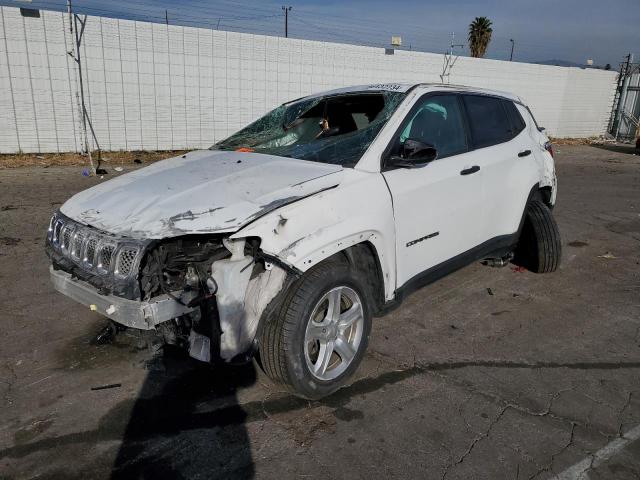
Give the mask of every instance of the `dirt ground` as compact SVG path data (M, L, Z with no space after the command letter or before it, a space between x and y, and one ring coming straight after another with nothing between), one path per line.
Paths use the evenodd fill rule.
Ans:
M374 322L369 350L353 384L322 402L305 402L277 390L256 366L212 369L169 352L153 355L125 333L114 344L99 346L89 343L105 320L52 290L43 243L49 215L72 194L106 179L83 177L77 167L21 168L0 170L0 380L0 478L324 478L527 479L640 479L640 158L630 149L562 145L555 147L560 189L555 212L563 238L564 257L560 270L554 274L538 275L508 267L495 269L475 264L412 294L400 308Z
M47 168L53 166L77 166L90 167L88 156L72 153L47 153L45 154L0 154L0 169L7 168L38 167ZM186 151L115 151L113 152L102 152L100 156L94 151L92 158L96 169L99 166L109 171L116 167L139 166L175 156L181 155Z

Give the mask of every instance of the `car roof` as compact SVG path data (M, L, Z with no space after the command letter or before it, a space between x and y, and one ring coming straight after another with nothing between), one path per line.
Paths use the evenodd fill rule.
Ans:
M306 99L324 96L363 92L389 91L405 93L417 88L425 92L430 91L444 91L473 93L500 97L521 103L524 103L521 98L514 94L507 92L495 90L462 85L458 85L437 83L391 83L379 83L367 84L345 87L317 93L304 97Z

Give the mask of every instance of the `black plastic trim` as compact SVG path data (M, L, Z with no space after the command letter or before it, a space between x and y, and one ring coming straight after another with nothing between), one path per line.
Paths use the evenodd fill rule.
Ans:
M469 250L424 271L407 281L403 286L396 290L396 298L402 299L410 293L424 286L434 282L476 261L493 256L499 256L504 252L514 247L517 242L519 236L519 232L509 235L505 235L493 238Z

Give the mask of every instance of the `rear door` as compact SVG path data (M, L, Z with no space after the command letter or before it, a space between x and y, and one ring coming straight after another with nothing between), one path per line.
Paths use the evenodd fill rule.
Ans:
M526 125L512 101L494 96L464 94L463 98L474 152L475 162L480 165L483 175L483 225L481 242L512 234L517 231L527 198L531 188L539 178L537 164L534 159L532 143L527 132Z
M439 158L419 168L407 168L383 169L383 174L392 195L396 230L396 250L398 287L427 270L455 257L477 245L482 231L482 173L473 162L473 152L468 152L469 145L465 127L463 109L459 94L426 94L417 101L405 119L388 150L387 155L397 155L406 140L411 139L431 144L437 148Z

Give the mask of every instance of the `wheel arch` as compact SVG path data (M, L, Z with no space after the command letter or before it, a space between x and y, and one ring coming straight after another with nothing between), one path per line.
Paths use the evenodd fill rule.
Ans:
M552 210L554 206L552 202L553 194L553 190L552 186L546 185L548 186L542 186L538 185L538 188L533 198L541 200L548 208ZM532 199L531 197L527 203Z
M369 241L365 241L347 248L338 253L344 255L350 266L361 274L371 296L373 314L376 315L384 309L385 301L385 273L382 268L375 245Z
M519 239L525 222L528 206L532 200L540 200L552 211L555 203L552 203L553 197L553 187L548 185L540 185L540 183L535 183L532 187L524 205L521 218L517 232L516 238Z
M393 267L394 256L393 244L387 244L379 232L371 231L363 231L337 239L318 242L311 246L309 241L306 246L300 242L295 245L296 250L292 251L290 247L270 256L277 258L282 262L291 266L303 274L316 265L341 257L348 262L350 266L358 271L366 281L372 295L374 312L380 311L386 300L393 298L395 287L395 271Z
M381 175L350 171L351 181L334 189L325 191L273 211L232 235L231 238L257 237L260 241L259 248L264 254L302 274L330 257L360 244L365 244L343 254L353 262L363 262L375 266L376 276L382 279L384 301L393 299L396 286L396 273L395 224L389 192ZM370 257L364 256L365 251Z

